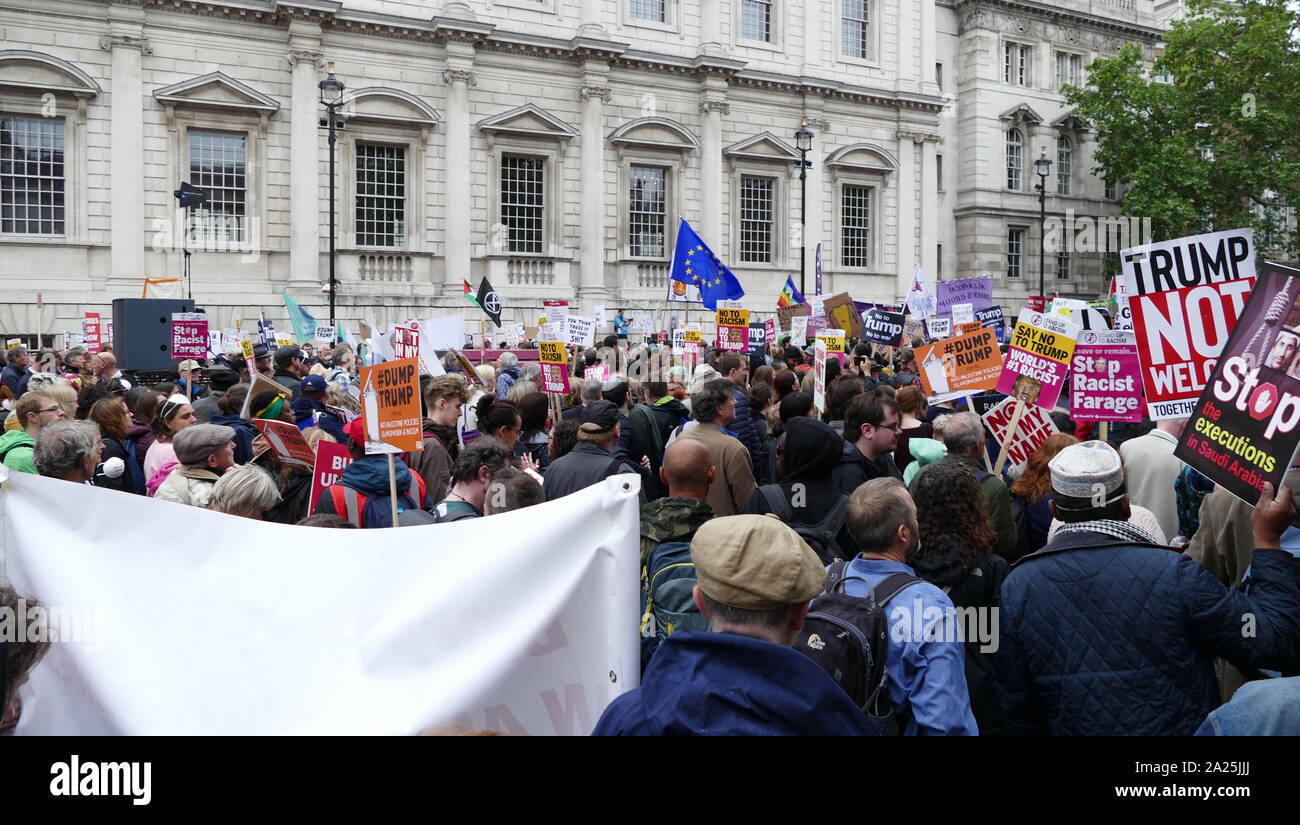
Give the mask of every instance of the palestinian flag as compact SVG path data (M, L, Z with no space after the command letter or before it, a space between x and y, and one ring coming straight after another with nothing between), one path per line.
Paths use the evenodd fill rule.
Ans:
M463 280L464 297L478 308L482 309L482 306L477 299L476 294L468 280Z

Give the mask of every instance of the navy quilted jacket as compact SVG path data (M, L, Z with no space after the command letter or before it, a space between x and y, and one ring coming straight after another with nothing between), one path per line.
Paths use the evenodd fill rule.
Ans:
M1006 729L1009 734L1098 735L1191 735L1220 701L1211 658L1221 656L1239 668L1265 667L1290 673L1300 671L1300 560L1279 549L1256 549L1248 591L1228 590L1187 556L1154 546L1125 545L1098 533L1065 533L1016 565L1002 587L997 675L1003 691ZM1253 635L1242 635L1253 615Z

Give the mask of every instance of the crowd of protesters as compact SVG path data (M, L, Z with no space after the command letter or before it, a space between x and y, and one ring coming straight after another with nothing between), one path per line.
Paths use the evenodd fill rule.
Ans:
M317 527L378 528L427 524L480 518L560 498L621 473L641 476L642 686L615 699L595 727L598 734L847 734L866 735L1300 733L1300 648L1300 545L1287 534L1300 475L1293 472L1280 492L1267 488L1253 510L1172 456L1183 421L1114 427L1104 442L1061 407L1051 413L1057 429L1024 463L992 472L999 447L966 401L927 403L910 350L850 343L848 356L827 361L823 410L814 406L812 349L784 339L756 352L706 351L692 364L664 344L630 344L624 332L575 355L570 395L558 400L540 391L540 366L509 351L465 374L462 360L448 356L443 376L422 376L423 448L395 459L397 502L391 500L387 457L367 454L356 395L358 359L349 346L254 348L255 367L282 389L253 391L249 366L238 354L178 364L170 380L149 384L120 373L110 351L53 353L56 369L33 373L26 349L10 349L3 382L10 412L0 444L0 462L11 469L246 517ZM281 461L252 423L259 418L296 424L311 445L335 441L348 449L352 463L312 502L310 472ZM874 622L887 631L858 651L828 629ZM11 651L10 691L40 654Z

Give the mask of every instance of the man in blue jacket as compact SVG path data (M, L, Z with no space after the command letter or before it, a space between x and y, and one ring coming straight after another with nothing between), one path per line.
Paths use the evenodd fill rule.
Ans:
M1191 735L1219 702L1212 657L1220 656L1239 668L1271 668L1289 674L1300 671L1300 561L1281 548L1280 537L1296 515L1288 488L1275 498L1272 486L1266 484L1252 516L1254 544L1251 579L1244 592L1224 587L1193 560L1160 545L1128 521L1131 512L1119 453L1103 442L1089 441L1063 449L1049 465L1055 496L1051 504L1054 516L1064 523L1048 546L1018 561L1001 590L1000 643L997 666L1008 733L1070 735Z
M760 475L767 466L766 449L766 431L760 433L750 412L747 385L749 367L747 358L733 353L728 353L718 358L716 369L720 375L734 384L733 395L736 401L735 417L730 427L737 437L750 453L751 465L754 469L757 481L762 484L765 480Z
M712 632L679 631L667 637L648 664L639 687L614 699L599 721L592 735L876 735L865 714L821 667L789 646L807 616L809 599L821 592L826 575L815 553L789 528L772 516L742 515L712 519L700 527L690 545L698 583L694 589L694 603L711 624Z

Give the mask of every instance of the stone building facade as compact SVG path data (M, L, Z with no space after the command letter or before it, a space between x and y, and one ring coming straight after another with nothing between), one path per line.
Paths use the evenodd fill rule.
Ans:
M767 310L803 255L809 293L819 244L826 292L848 291L862 301L903 295L918 262L932 280L991 273L999 301L1014 308L1037 291L1037 208L1032 162L1042 144L1056 163L1048 188L1048 212L1093 217L1115 213L1114 193L1092 175L1089 127L1065 110L1059 83L1081 81L1087 62L1135 40L1150 48L1158 38L1150 0L618 0L0 0L0 317L6 335L45 335L78 328L83 311L107 311L112 298L140 296L143 279L176 277L191 247L193 297L222 327L260 311L282 319L285 289L322 320L327 314L329 153L318 86L331 62L344 90L336 157L337 317L374 325L466 307L462 284L488 276L504 300L507 320L532 321L543 298L591 298L610 306L665 310L668 268L679 216L690 222L743 281L751 309ZM1100 253L1048 260L1047 291L1094 296L1102 287ZM171 194L183 180L205 189L210 204L187 218ZM803 187L794 135L803 122L814 133ZM1008 146L1013 131L1020 141L1019 180Z

